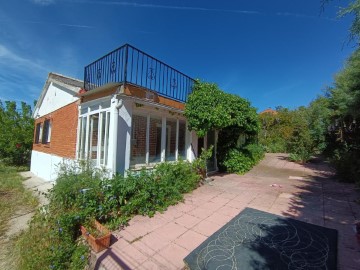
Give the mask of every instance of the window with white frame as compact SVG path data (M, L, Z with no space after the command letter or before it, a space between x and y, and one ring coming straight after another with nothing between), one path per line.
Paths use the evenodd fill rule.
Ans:
M164 161L174 161L180 159L186 159L186 149L185 145L186 129L186 123L184 120L180 120L173 118L168 118L164 119L158 116L150 115L141 115L133 114L132 119L131 149L130 160L130 166L149 164Z
M83 159L87 159L92 160L93 164L99 166L106 166L108 162L109 135L110 114L109 110L95 113L82 115L79 119L79 145L78 158Z

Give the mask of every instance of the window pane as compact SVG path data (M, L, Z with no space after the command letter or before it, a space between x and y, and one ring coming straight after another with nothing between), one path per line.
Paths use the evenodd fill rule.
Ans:
M48 142L49 136L50 120L48 119L44 121L43 129L42 138L42 143L45 144Z
M98 114L94 115L91 115L90 118L90 125L91 129L90 136L90 156L92 160L96 160L97 159L97 155L98 149L97 150L98 144L98 130L99 118Z
M141 164L145 164L146 162L146 136L147 118L144 116L133 115L132 120L131 153L130 164L132 165Z
M108 142L109 130L109 116L110 116L109 112L102 112L102 122L101 129L102 127L101 134L101 143L100 164L102 165L106 165L107 163Z
M165 160L168 161L175 161L176 145L176 130L177 124L176 120L172 119L167 119L166 124L166 145Z
M185 147L186 137L186 122L184 121L179 121L179 127L178 144L178 157L184 160L186 160L186 151Z
M36 126L35 142L37 144L39 143L40 139L40 133L41 127L41 123L38 123Z
M79 149L80 155L78 156L82 159L86 159L85 154L86 134L86 130L87 118L85 117L81 117L80 120L81 120L80 127L80 151Z
M149 163L158 162L162 161L161 160L161 140L162 120L159 118L152 117L150 118L149 137Z

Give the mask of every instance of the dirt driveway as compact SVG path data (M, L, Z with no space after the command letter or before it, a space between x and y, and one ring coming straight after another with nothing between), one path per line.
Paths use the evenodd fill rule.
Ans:
M287 161L285 154L267 154L264 160L247 174L240 176L233 174L215 175L214 181L199 188L186 196L184 202L170 208L162 214L158 213L152 218L137 216L130 221L130 226L114 233L117 239L110 249L98 255L95 269L180 269L184 267L183 259L201 243L245 208L249 207L279 215L292 218L327 227L337 229L339 233L338 246L338 259L339 269L360 269L360 245L355 235L352 225L356 219L360 219L360 194L354 185L337 182L330 168L322 163L314 163L304 166Z

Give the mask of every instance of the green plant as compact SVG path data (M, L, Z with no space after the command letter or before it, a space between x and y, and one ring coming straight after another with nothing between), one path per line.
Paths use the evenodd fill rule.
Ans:
M201 178L201 180L204 180L207 176L207 161L211 158L214 146L212 145L206 149L202 148L202 150L201 154L198 158L193 161L193 167L197 173Z
M5 101L5 107L0 100L0 158L8 164L17 165L29 165L33 139L34 121L32 117L32 110L30 105L28 105L24 102L21 103L21 107L19 111L15 101Z
M254 164L254 161L248 156L239 150L237 149L231 149L226 155L222 163L222 164L226 169L228 172L242 174L250 170Z
M114 229L124 224L134 215L139 214L152 216L157 211L163 211L170 205L174 204L183 199L183 194L192 190L197 187L200 179L194 170L191 163L184 161L173 163L162 163L157 165L153 171L142 170L137 174L129 172L127 178L119 175L108 179L105 172L96 169L86 162L62 164L59 169L59 177L54 187L49 194L49 205L37 213L31 223L30 229L21 236L18 245L21 252L20 269L41 269L45 268L58 269L81 269L88 259L88 250L78 241L80 224L89 225L93 219L99 220L109 228Z

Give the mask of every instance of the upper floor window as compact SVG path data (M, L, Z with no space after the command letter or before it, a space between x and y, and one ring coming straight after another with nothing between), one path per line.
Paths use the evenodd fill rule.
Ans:
M45 144L49 143L50 142L51 132L51 123L50 119L46 119L44 122L43 126L42 135L42 143Z
M36 144L40 143L40 140L42 131L42 127L41 123L37 123L36 125L35 138L35 142Z

